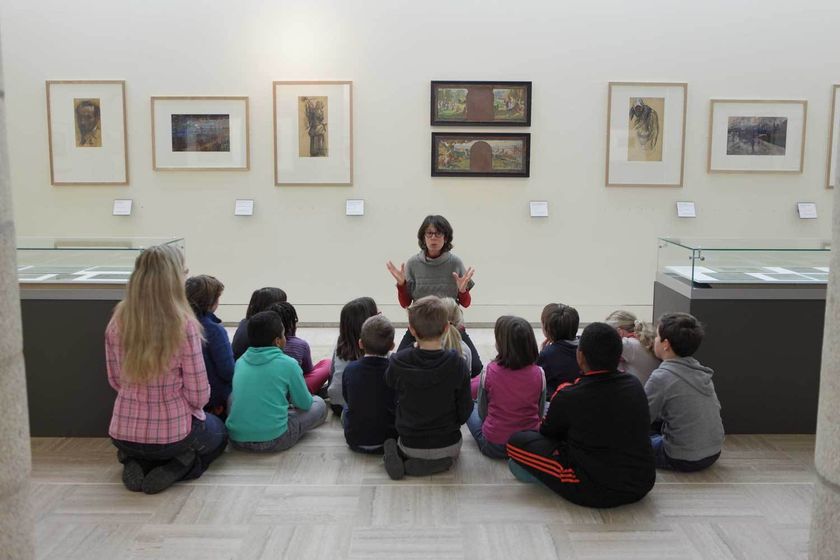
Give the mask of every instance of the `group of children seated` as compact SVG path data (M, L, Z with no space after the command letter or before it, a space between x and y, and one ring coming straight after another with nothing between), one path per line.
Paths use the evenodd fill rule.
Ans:
M198 276L186 280L187 297L205 331L203 351L212 394L206 409L224 419L234 449L261 452L286 450L327 418L330 408L340 416L347 445L354 452L382 455L388 477L424 476L446 471L458 457L462 444L461 427L465 422L481 453L493 459L506 459L513 475L521 481L540 483L578 505L609 507L638 501L653 488L656 468L693 472L711 466L719 457L724 434L711 370L692 358L703 340L703 326L690 314L674 313L663 315L654 327L621 310L610 315L605 322L590 323L578 338L579 316L574 307L550 303L540 316L545 341L539 346L529 321L515 316L500 316L495 324L496 357L476 373L472 348L463 342L459 306L436 296L421 297L408 307L408 330L417 343L394 353L395 329L370 297L353 300L342 308L337 345L332 357L313 364L309 344L296 336L298 316L282 290L266 287L255 292L231 345L215 312L224 286L212 276Z

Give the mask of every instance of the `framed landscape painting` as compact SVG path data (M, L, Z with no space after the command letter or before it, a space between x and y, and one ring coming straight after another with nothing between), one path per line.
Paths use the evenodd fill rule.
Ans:
M807 102L803 100L737 100L711 99L708 171L714 173L801 173L803 168L807 106Z
M92 81L46 81L47 114L51 184L56 185L124 185L128 184L127 140L125 100L125 82L114 80Z
M608 90L606 186L682 186L684 173L684 157L687 87L686 83L652 83L610 82Z
M473 176L496 177L530 177L530 133L432 133L431 176Z
M826 177L826 184L827 188L834 188L837 184L838 162L838 152L840 152L840 97L837 92L840 91L840 85L833 85L833 91L831 109L831 114L828 158Z
M341 185L351 185L353 176L352 123L352 81L274 81L273 85L274 115L275 185L313 185L318 184Z
M489 126L531 126L531 116L532 82L489 81L431 81L431 125L450 126L468 125Z
M249 147L249 108L248 97L191 96L156 96L151 98L153 157L153 169L160 171L175 170L208 171L245 171L250 168Z

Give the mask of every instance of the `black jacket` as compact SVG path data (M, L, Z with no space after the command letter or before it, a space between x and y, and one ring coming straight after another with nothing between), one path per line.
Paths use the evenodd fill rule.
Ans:
M470 390L470 376L464 360L453 350L424 350L416 348L409 348L392 355L385 376L386 383L395 390L397 396L396 427L403 445L410 448L429 449L446 447L457 443L461 438L460 426L466 422L473 408Z
M234 358L234 360L238 360L247 350L250 345L249 338L247 333L248 319L243 318L238 325L232 340L232 347Z
M397 437L395 426L395 392L385 384L385 372L388 366L388 359L384 357L367 356L348 363L344 371L342 381L342 391L347 407L344 412L344 432L346 441L351 447L382 445L386 439Z
M584 476L589 482L614 491L640 495L647 493L655 482L655 464L649 436L650 420L647 399L642 385L635 376L614 371L602 373L591 372L559 390L552 400L540 430L543 436L556 440L579 477Z
M545 373L547 399L551 399L560 384L573 381L581 375L580 369L576 359L576 351L578 347L578 340L560 340L546 346L540 353L535 364L542 367Z

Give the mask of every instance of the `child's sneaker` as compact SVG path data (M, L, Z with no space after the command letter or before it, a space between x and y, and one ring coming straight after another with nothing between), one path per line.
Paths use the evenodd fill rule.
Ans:
M193 467L194 462L198 459L194 451L190 451L170 460L166 463L160 466L153 468L144 478L142 482L142 491L147 494L156 494L168 488L188 474Z
M145 475L141 466L136 460L130 459L126 459L123 463L122 481L127 489L133 492L141 492Z
M385 469L387 473L392 480L399 480L403 478L405 474L405 465L399 453L396 440L394 439L389 439L384 442L384 459Z

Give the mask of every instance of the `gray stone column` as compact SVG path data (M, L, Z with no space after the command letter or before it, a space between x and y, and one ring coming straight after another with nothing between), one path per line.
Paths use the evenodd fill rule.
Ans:
M840 186L834 189L832 247L823 344L819 397L819 405L815 460L817 480L810 537L810 558L814 560L835 560L840 558Z
M4 85L0 68L0 557L23 559L34 558L34 550L29 483L31 464L27 400L22 349L20 306L16 267L16 242L13 219L6 136Z

